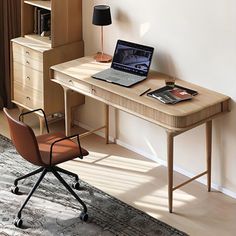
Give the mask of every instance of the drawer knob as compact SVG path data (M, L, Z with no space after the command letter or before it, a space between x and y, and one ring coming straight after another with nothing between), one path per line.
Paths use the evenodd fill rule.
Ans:
M26 54L29 55L31 53L28 51L26 51Z
M26 64L28 64L29 66L30 63L27 59Z
M29 76L25 77L29 80L30 80L30 77Z
M96 92L96 90L94 89L92 89L92 93L95 94Z
M71 80L67 81L70 83L73 83L73 81Z
M29 100L30 100L30 97L27 96L26 99Z

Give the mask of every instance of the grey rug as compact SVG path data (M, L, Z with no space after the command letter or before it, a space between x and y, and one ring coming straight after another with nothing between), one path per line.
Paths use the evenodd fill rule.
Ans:
M80 182L82 189L76 192L86 204L88 208L89 219L87 222L83 222L78 218L81 210L80 204L70 195L51 173L48 173L22 212L23 228L21 229L15 227L12 223L22 203L38 177L38 175L19 182L18 184L20 191L19 195L12 194L9 189L13 184L14 179L35 169L37 169L18 155L10 140L0 135L0 235L12 235L16 236L21 235L47 236L52 235L67 236L77 236L81 235L86 236L102 235L107 236L115 235L126 236L146 236L144 235L155 236L162 235L167 236L188 235L128 205L90 185L83 181ZM62 175L69 184L74 180L69 177Z

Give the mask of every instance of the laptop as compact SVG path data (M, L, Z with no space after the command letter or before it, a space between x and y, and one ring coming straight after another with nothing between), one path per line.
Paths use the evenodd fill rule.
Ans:
M113 57L112 63L110 68L102 71L91 76L94 77L93 78L120 85L122 86L129 87L146 79L149 71L153 54L154 48L147 46L125 41L121 40L118 40L116 46Z

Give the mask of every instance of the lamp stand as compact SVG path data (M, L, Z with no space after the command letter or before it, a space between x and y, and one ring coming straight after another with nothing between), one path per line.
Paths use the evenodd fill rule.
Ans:
M96 57L94 57L97 62L100 62L104 63L111 62L112 58L110 55L104 53L103 48L103 40L104 42L103 35L103 26L101 26L101 52L99 52L94 56Z

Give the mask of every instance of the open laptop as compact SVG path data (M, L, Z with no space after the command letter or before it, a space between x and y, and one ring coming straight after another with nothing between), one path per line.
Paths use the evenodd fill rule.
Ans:
M133 85L146 79L149 71L153 54L154 48L147 46L129 42L121 40L118 40L116 46L112 61L111 68L107 69L93 75L92 77L96 79L103 80L108 82L117 84L122 86L129 87Z

